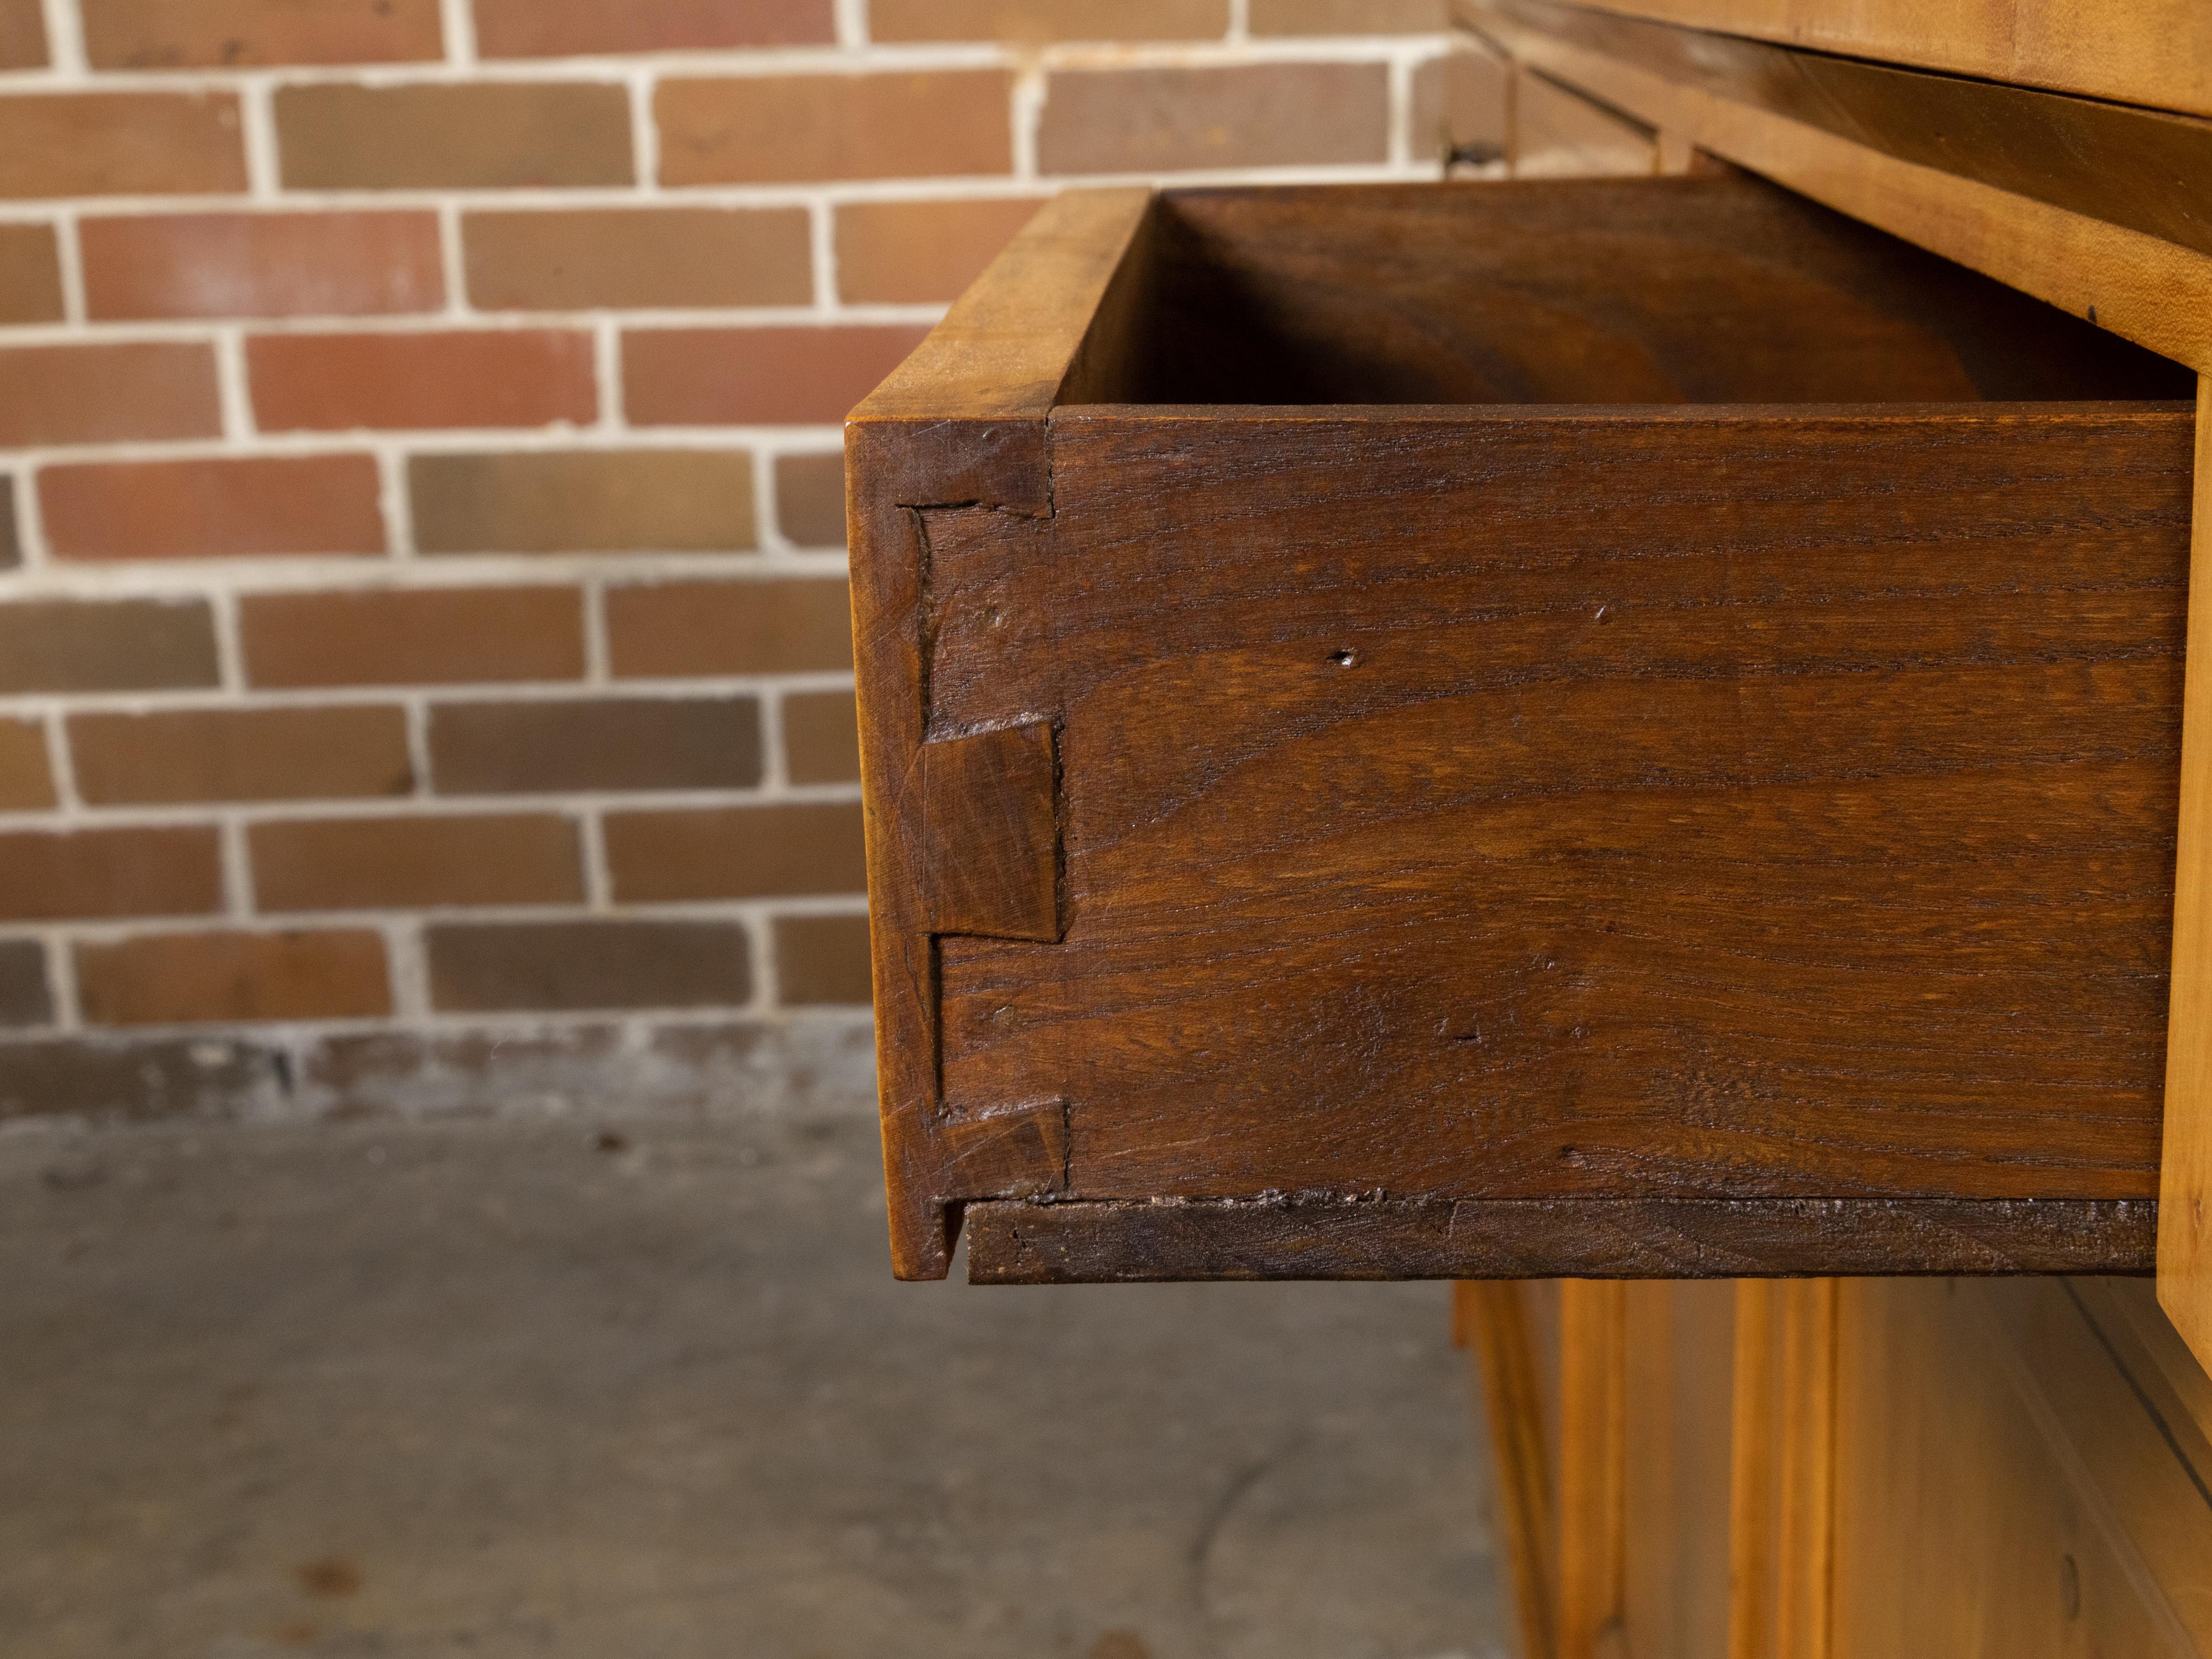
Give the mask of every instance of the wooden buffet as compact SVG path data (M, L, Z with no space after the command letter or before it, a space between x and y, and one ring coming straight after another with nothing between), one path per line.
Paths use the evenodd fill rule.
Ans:
M1417 186L1071 193L1049 206L848 426L848 471L885 1151L896 1270L941 1277L963 1234L970 1277L1011 1283L1221 1277L1450 1277L1485 1386L1527 1651L1542 1656L2212 1651L2212 1385L2190 1352L2212 1357L2212 674L2186 674L2187 641L2212 641L2212 583L2189 581L2212 518L2212 8L1981 3L1936 20L1889 0L1467 0L1441 155L1512 177Z

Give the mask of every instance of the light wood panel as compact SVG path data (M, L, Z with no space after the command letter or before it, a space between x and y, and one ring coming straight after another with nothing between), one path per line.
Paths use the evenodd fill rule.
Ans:
M1662 42L1624 43L1582 24L1590 14L1534 0L1460 0L1462 18L1519 60L1659 130L1662 144L1698 147L2050 302L2203 372L2212 369L2212 256L2171 239L2024 193L2010 174L2005 185L1948 167L1931 165L1878 146L1876 128L1859 119L1860 141L1762 104L1771 76L1729 76L1705 85L1698 72L1702 39L1692 35L1660 52ZM2113 175L2105 191L2114 205L2130 196L2156 204L2154 182ZM1928 113L1910 105L1890 112L1898 149L1926 155L1905 143ZM2195 166L2174 188L2196 191L2203 168ZM2078 204L2081 192L2051 191ZM2094 173L2080 190L2095 191ZM2053 136L2059 155L2068 142Z
M1559 1643L1559 1521L1556 1480L1558 1328L1554 1320L1547 1330L1533 1309L1543 1287L1523 1280L1457 1281L1454 1310L1460 1341L1474 1352L1489 1435L1504 1554L1521 1635L1522 1659L1558 1659ZM1548 1369L1540 1357L1547 1337L1552 1363Z
M1648 176L1659 170L1656 132L1541 76L1522 69L1516 71L1511 171L1516 178Z
M2212 9L2191 0L1595 0L1601 9L1837 52L2148 106L2212 114Z
M1563 1659L1609 1659L1626 1655L1627 1286L1619 1280L1567 1280L1561 1285L1561 1451L1559 1488L1560 1616L1559 1650Z
M1830 1601L1835 1477L1834 1399L1838 1280L1741 1281L1737 1285L1733 1383L1734 1455L1729 1525L1731 1595L1726 1645L1729 1659L1827 1659L1831 1639Z
M2158 1298L2202 1364L2212 1368L2212 376L2200 381L2196 446L2196 495L2189 601L2179 823L2166 1081L2158 1249Z

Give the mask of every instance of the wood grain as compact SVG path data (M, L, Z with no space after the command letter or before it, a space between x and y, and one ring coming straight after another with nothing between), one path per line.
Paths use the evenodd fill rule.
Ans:
M1935 7L1918 0L1593 0L1588 2L1597 9L1808 48L1820 52L1910 64L1994 82L2016 83L2118 102L2212 115L2212 13L2191 0L2159 0L2117 7L2093 0L1966 0Z
M1515 71L1514 112L1510 157L1512 175L1522 179L1554 177L1651 176L1658 171L1659 149L1656 132L1540 75L1520 68Z
M971 1269L981 1278L2141 1269L2154 1185L2187 558L2191 412L2130 398L2172 373L2087 327L1747 179L1180 195L1091 213L1078 258L1053 234L1039 283L1058 294L1056 408L997 417L955 385L938 417L916 386L854 426L856 596L884 1117L902 1272L941 1272L950 1221L973 1200L1048 1195L1052 1205L978 1203ZM909 850L902 794L924 750L1026 731L1028 782L974 817L1013 827L949 908L959 873ZM1017 1174L965 1186L948 1134L962 1119L1058 1115L1064 1142L1039 1131ZM1042 935L1043 732L1056 763L1053 922ZM1461 405L1326 407L1330 399L1444 398ZM1080 403L1119 389L1209 405Z
M944 1276L963 1200L1002 1190L1052 1190L1065 1179L1065 1115L1049 1097L947 1110L939 1060L938 939L928 912L957 887L945 848L912 840L908 793L923 746L927 550L919 507L958 502L1015 515L1051 511L1047 414L1063 388L1080 377L1087 341L1124 309L1114 284L1152 211L1146 191L1066 194L1044 209L904 365L855 411L847 428L848 506L878 1042L893 1266L902 1278ZM1035 856L1011 858L1024 872L1011 897L980 902L971 894L954 905L1042 932ZM1034 778L1000 821L1014 833L997 843L1009 855L1041 844ZM1008 1107L1033 1119L1033 1132L1015 1135L962 1126L995 1120ZM1035 726L1021 717L995 725Z
M1468 1280L1455 1285L1455 1316L1475 1358L1492 1453L1503 1555L1510 1579L1523 1659L1559 1659L1559 1522L1536 1325L1530 1315L1528 1287L1513 1281Z
M1812 55L1621 19L1542 0L1458 0L1463 18L1502 50L1658 129L1665 143L1700 148L2072 313L2200 371L2212 370L2212 258L2203 248L2206 123L2105 107L2045 94L1818 60Z
M1619 1281L1571 1279L1561 1283L1561 1457L1559 1479L1560 1652L1563 1659L1628 1659L1626 1612L1628 1529L1627 1480L1628 1349L1627 1286Z
M967 1211L969 1272L973 1283L1030 1284L1283 1279L1546 1278L1554 1275L1649 1279L1868 1273L2049 1274L2088 1270L2148 1273L2153 1258L2156 1206L2146 1201L1863 1200L1291 1200L1069 1201L979 1204Z
M2212 1368L2212 376L2201 382L2197 425L2195 529L2188 612L2189 671L2184 687L2184 726L2160 1186L2158 1287L2160 1303L2202 1363Z

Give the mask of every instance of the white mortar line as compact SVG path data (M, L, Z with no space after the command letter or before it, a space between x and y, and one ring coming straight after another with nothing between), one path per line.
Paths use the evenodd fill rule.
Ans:
M617 690L611 668L611 653L605 608L605 583L599 580L586 580L582 586L582 610L585 665L582 682L599 696L610 695Z
M84 78L88 69L83 32L75 0L43 0L42 12L52 74L40 78L72 81Z
M836 41L841 48L849 51L864 47L868 44L870 36L868 0L835 0L834 13Z
M266 75L247 76L237 83L249 196L259 201L275 203L283 189L273 111L272 79Z
M634 68L626 78L629 103L631 141L635 181L641 192L648 198L659 195L660 189L660 143L654 105L657 80L650 68L642 65Z
M427 698L410 696L403 705L405 739L413 785L405 799L426 806L434 799L434 768L429 733L429 705Z
M437 313L425 315L452 319L476 319L468 289L460 204L452 200L442 200L436 204L441 283L446 290L444 304ZM303 325L311 320L305 319L268 319L257 325L263 327L287 327ZM368 319L347 319L349 326Z
M386 922L383 927L392 1022L413 1027L428 1023L433 1014L428 983L427 955L420 921L411 916Z
M216 329L210 339L214 355L222 435L221 441L226 453L237 453L240 446L255 434L250 389L245 358L244 330L234 325Z
M256 909L254 886L243 820L236 813L229 813L218 819L222 880L227 915L235 921L252 917Z
M73 209L64 209L53 220L65 319L60 326L68 338L76 338L88 322L88 305L81 242L80 214ZM18 336L11 328L4 337L11 344Z
M40 936L45 947L46 972L53 1008L53 1033L75 1034L82 1025L81 1003L73 951L66 934L58 928L42 929ZM33 1036L33 1031L14 1034L19 1036Z
M471 0L439 0L446 64L456 70L473 70L477 63L477 49Z
M709 702L783 691L796 693L853 692L855 679L850 671L807 672L618 679L599 685L584 680L402 685L254 689L246 693L215 687L161 691L28 693L0 697L0 717L37 720L52 710L137 716L208 712L295 711L326 708L404 708L412 702L432 707L459 703L558 703L581 701Z
M77 815L82 805L78 789L71 750L66 737L64 707L58 702L46 712L44 722L49 769L57 804L55 811L64 819Z

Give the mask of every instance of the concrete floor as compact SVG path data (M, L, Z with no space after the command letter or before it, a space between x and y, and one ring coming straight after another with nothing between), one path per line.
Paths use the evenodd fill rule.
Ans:
M96 1135L32 1128L0 1137L0 1653L10 1659L252 1659L258 1656L607 1659L1419 1659L1502 1652L1476 1426L1440 1285L1218 1285L1020 1290L896 1285L887 1277L872 1121L847 1112L796 1121L490 1122L173 1129Z

